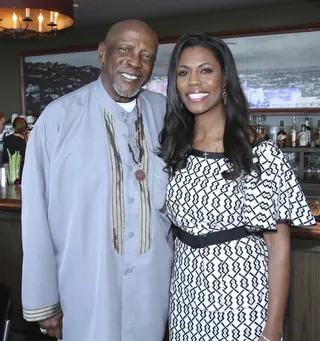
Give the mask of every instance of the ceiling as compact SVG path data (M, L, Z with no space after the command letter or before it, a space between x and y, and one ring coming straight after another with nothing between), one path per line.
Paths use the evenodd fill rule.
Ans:
M75 24L77 26L97 25L102 24L109 24L124 19L133 18L137 18L145 20L149 20L157 18L179 17L183 16L213 12L240 10L259 8L269 6L275 6L301 4L319 2L319 0L74 0L74 4L79 6L74 8Z

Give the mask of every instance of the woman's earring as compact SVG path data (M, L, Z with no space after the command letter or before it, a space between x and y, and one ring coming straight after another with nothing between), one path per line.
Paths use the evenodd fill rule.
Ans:
M223 86L222 97L223 103L226 107L227 103L227 95L228 97L227 92L227 90L225 85Z
M181 104L179 105L181 105L181 109L184 109L184 105L182 101L181 100Z

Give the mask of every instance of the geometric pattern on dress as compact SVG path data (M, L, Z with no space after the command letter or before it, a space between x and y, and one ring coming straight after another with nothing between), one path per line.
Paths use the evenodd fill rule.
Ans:
M228 313L207 311L203 310L198 310L193 307L182 303L171 298L169 316L170 340L173 341L257 341L263 330L267 313L267 303L263 309L255 309L255 307L247 308L241 308L236 311L229 311Z
M167 191L167 206L169 217L175 225L192 234L201 234L229 229L244 225L252 234L245 238L198 249L193 249L179 240L175 240L175 251L170 292L170 321L169 325L171 341L226 340L258 340L266 321L268 294L268 253L264 239L253 232L276 231L277 220L284 219L292 226L313 225L315 221L299 184L280 150L271 141L265 141L253 147L254 161L259 163L261 174L259 179L256 173L243 174L236 180L225 180L222 176L222 172L231 170L231 165L222 153L210 153L206 159L199 151L193 151L189 157L185 168L178 172L170 179Z
M251 236L237 241L232 241L199 249L193 249L179 240L175 240L175 255L172 275L171 294L177 296L177 300L201 310L225 312L226 311L258 305L264 307L268 297L267 258L267 250L264 241L259 237Z

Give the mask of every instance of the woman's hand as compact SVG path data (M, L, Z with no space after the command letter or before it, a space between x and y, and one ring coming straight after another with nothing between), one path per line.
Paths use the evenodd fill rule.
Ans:
M264 332L262 335L266 336L265 337L264 339L261 335L260 338L259 337L258 341L266 341L266 339L270 341L281 341L281 336L280 334L276 332L272 333L268 333Z
M272 341L281 341L281 338L277 338L271 339L271 338L267 340ZM260 341L267 341L263 338L261 337L257 340Z

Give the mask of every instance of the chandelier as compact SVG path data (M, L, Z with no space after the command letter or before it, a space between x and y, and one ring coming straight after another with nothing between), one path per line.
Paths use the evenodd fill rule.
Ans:
M0 36L10 36L16 38L55 36L57 32L73 25L73 0L0 0Z

